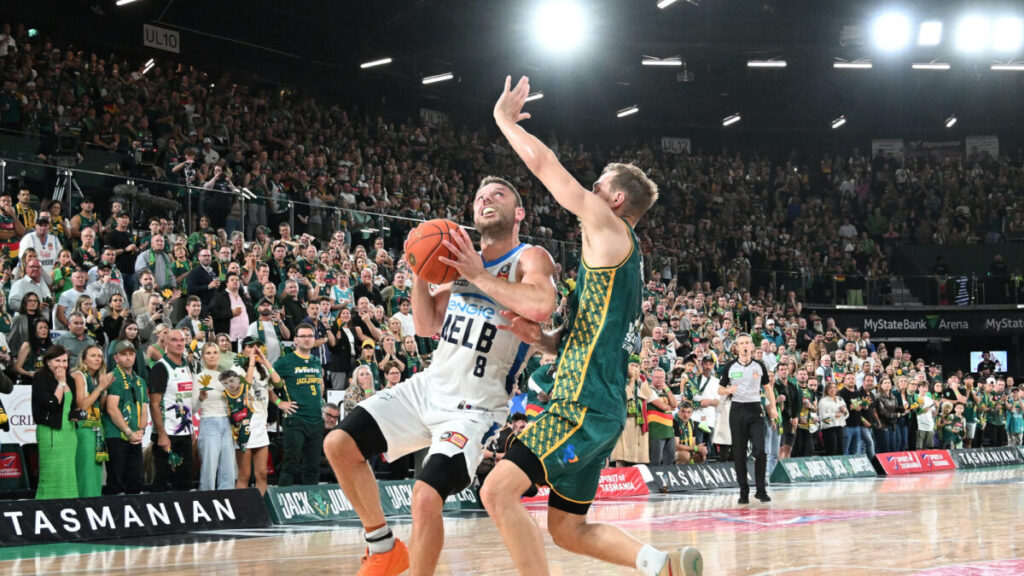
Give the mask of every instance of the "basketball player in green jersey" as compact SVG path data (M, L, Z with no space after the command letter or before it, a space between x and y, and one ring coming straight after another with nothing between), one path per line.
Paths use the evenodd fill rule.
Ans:
M493 112L496 123L518 155L562 207L576 215L582 225L582 262L566 325L557 333L543 333L535 322L503 312L512 325L503 327L548 353L559 353L548 409L522 432L484 482L480 497L496 524L520 574L533 576L549 574L541 531L519 499L533 483L550 486L547 526L555 543L566 550L636 569L648 576L701 574L702 556L691 546L665 553L640 542L615 526L586 522L586 514L596 494L600 473L623 429L626 415L625 385L629 358L639 338L644 280L641 248L633 227L657 199L657 186L633 165L609 164L591 190L584 189L561 165L552 151L517 124L531 115L521 112L530 86L525 76L512 90L509 76Z

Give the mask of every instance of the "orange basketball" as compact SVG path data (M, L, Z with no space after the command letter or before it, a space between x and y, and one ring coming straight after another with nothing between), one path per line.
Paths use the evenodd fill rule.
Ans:
M459 275L458 270L439 261L440 257L451 258L451 252L441 243L446 240L452 242L451 234L453 230L458 229L458 225L446 219L434 219L421 224L411 231L404 245L406 260L410 267L417 277L421 278L432 284L442 284L454 281Z

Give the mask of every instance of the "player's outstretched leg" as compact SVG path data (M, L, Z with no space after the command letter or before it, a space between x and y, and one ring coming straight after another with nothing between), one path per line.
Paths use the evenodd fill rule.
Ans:
M668 552L660 551L649 545L644 544L616 526L600 523L587 523L585 515L574 514L548 506L548 529L557 545L571 552L592 557L607 562L623 566L633 566L645 576L696 576L702 574L702 558L697 548L687 547Z
M367 544L367 555L363 560L363 564L357 576L396 576L409 568L409 557L407 548L404 543L394 537L386 521L380 502L380 495L376 480L370 467L354 438L346 430L335 429L324 440L325 454L343 491L357 513L363 525Z

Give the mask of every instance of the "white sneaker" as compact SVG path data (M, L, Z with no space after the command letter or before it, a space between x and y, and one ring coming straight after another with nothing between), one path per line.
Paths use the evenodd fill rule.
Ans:
M701 553L697 548L688 546L683 548L677 549L669 552L668 560L659 573L659 576L700 576L703 571L703 562Z

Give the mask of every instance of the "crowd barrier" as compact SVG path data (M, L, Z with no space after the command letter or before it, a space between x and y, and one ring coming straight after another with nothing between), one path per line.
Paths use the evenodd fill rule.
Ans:
M817 457L793 458L780 460L773 472L770 479L771 483L793 483L827 481L853 478L878 477L877 473L871 462L865 454L852 455L828 456Z
M169 534L213 530L257 528L271 525L326 522L358 517L338 484L322 484L314 486L269 487L263 499L255 489L199 492L183 492L44 501L26 500L0 501L0 546L110 539L130 533L134 536ZM780 461L771 478L772 484L799 483L947 471L1024 465L1024 447L1001 447L969 450L927 450L877 454L873 462L863 455L793 458ZM602 471L597 500L663 493L682 493L737 488L738 480L731 462L714 462L681 466L609 468ZM379 481L383 512L388 516L410 515L414 480ZM0 482L25 482L19 445L0 445ZM482 510L477 489L470 487L446 499L444 511ZM533 497L522 499L527 503L543 503L550 493L545 486Z
M270 486L265 497L265 505L271 521L275 524L292 524L356 518L357 514L338 484L322 484L313 486L296 486L284 487ZM386 516L410 514L414 480L378 481L380 491L382 508ZM443 509L447 511L466 509L482 509L477 492L474 488L468 488L458 493L450 496L445 501Z
M211 530L256 528L270 526L268 514L258 491L254 487L242 490L175 492L77 499L0 501L0 546L5 546L109 539L130 535L135 537Z

